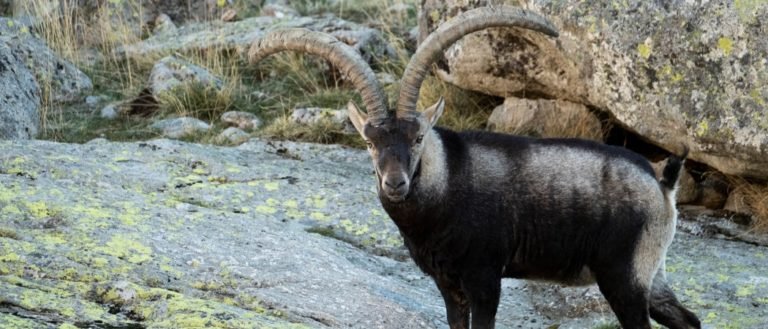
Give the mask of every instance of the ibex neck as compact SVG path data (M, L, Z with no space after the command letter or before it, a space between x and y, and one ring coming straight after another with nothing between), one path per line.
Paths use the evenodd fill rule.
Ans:
M431 129L425 138L425 145L421 160L421 166L418 183L415 187L414 193L414 197L421 199L425 198L430 199L443 197L447 190L448 182L448 170L444 145L441 137L436 130Z

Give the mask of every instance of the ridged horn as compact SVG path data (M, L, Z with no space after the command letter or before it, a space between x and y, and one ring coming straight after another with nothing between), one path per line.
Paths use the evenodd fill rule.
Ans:
M288 50L315 55L327 60L347 77L361 95L368 114L368 119L375 119L380 120L385 118L389 115L388 104L385 94L371 68L355 49L325 33L301 28L292 28L273 31L253 43L249 51L249 62L254 64L273 54Z
M516 7L502 6L500 7L485 7L469 10L453 18L445 23L427 37L418 48L406 67L401 82L401 87L397 105L397 117L404 117L413 116L418 99L421 86L432 63L437 60L444 50L466 35L484 29L496 27L520 27L540 32L556 38L559 34L555 26L544 18L532 12Z

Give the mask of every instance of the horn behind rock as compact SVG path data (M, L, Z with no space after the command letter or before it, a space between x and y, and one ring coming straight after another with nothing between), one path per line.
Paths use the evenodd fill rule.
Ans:
M431 65L441 55L444 50L466 35L484 29L496 27L518 27L537 31L555 37L560 35L554 25L544 18L532 12L516 7L504 6L500 7L483 7L467 11L455 17L443 24L423 41L407 65L402 78L400 92L397 104L397 116L412 116L417 103L421 86Z

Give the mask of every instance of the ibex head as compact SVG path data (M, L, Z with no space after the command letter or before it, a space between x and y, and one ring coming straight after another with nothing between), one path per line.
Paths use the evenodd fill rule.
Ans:
M456 17L444 24L424 40L408 64L401 80L400 93L396 109L389 109L386 97L372 70L355 49L322 32L315 32L304 29L290 29L274 31L253 44L249 53L252 64L274 53L286 50L310 53L328 60L349 79L361 94L367 112L363 112L351 101L348 106L350 120L367 144L372 158L377 178L380 197L385 198L391 202L404 201L409 195L414 177L419 174L421 158L425 147L434 136L430 132L443 112L444 103L442 98L435 104L422 112L416 110L420 87L432 63L441 55L443 50L465 35L473 32L491 27L517 27L530 29L554 36L558 34L556 28L542 17L516 7L488 7L471 10Z
M361 111L354 103L350 102L348 106L351 121L366 143L369 152L371 156L378 181L379 194L393 202L398 202L403 200L408 196L414 176L418 171L422 153L426 144L426 139L432 137L429 133L444 110L444 102L441 98L437 103L427 109L422 113L414 112L401 115L400 113L383 121L375 122L368 119L366 114Z

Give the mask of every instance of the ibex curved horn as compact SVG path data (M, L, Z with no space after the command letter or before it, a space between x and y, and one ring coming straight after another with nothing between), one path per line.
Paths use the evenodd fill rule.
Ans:
M251 64L255 64L270 55L288 50L312 54L327 60L344 74L353 84L360 93L367 111L369 119L385 119L388 115L388 104L385 93L379 84L373 71L356 50L328 34L300 28L294 28L273 31L253 43L249 51L249 59Z
M441 55L443 51L465 35L481 30L494 27L519 27L541 32L554 37L559 35L555 26L546 19L532 12L515 7L501 6L503 7L483 7L467 11L455 17L441 26L427 37L419 47L409 62L401 80L401 87L397 107L397 117L413 115L416 110L416 105L419 95L421 85L432 63Z

